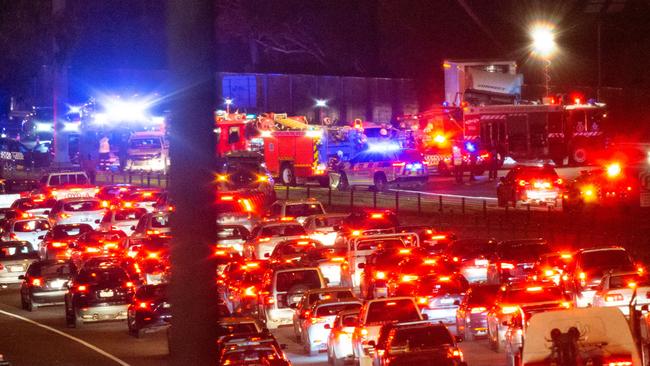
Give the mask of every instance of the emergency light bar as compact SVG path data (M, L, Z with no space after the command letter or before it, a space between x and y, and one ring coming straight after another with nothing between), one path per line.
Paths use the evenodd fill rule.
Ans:
M378 143L376 144L369 144L368 149L369 152L388 152L400 150L401 148L398 144L392 143Z

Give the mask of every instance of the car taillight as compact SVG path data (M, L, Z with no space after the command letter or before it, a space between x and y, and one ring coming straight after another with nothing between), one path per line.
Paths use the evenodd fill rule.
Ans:
M633 364L630 356L626 356L622 357L614 357L605 359L602 364L604 366L630 366Z
M0 263L0 270L4 270L4 267L2 263Z
M42 279L40 278L32 278L31 283L32 286L37 287L41 287L42 285Z
M156 235L160 234L160 231L158 230L147 230L146 233L148 235Z
M514 264L508 263L500 263L500 268L503 269L509 269L507 270L513 269L515 268Z
M101 251L101 249L94 247L86 247L85 251L88 253L100 253Z
M60 248L67 247L67 243L63 242L54 242L51 244L53 248Z
M326 319L319 317L311 317L310 320L311 323L314 324L321 323L325 323L326 321Z
M558 185L562 185L563 183L563 179L559 178L554 182Z
M427 297L418 297L417 300L418 304L423 305L428 304L429 302L429 298Z
M523 180L519 180L518 182L519 186L525 187L523 186L526 186L528 184L527 181Z
M533 183L533 187L539 189L543 189L552 187L550 182L542 181L537 181Z
M88 291L88 287L85 285L78 285L76 288L77 292L86 292Z
M471 307L470 313L475 314L481 313L486 311L487 309L484 307L473 307L472 309Z
M258 295L255 293L255 289L256 290L254 286L249 286L251 287L246 288L244 292L244 295L248 297L255 297Z
M393 162L392 165L394 167L403 167L405 166L405 162Z
M510 314L515 313L518 309L518 307L516 306L502 306L501 309L501 313L504 314Z
M361 328L359 332L360 335L362 339L365 339L368 335L368 330L365 328Z
M406 283L414 281L418 279L420 277L416 275L403 275L401 279L401 282L406 282Z
M605 297L605 301L608 302L614 302L623 301L624 299L623 295L621 294L616 293L614 294L607 294Z
M145 302L140 302L139 301L138 306L140 309L149 310L151 308L152 304Z
M134 283L130 281L126 281L128 282L125 282L125 287L130 288L134 288Z
M271 297L268 297L266 300L266 304L268 305L272 305L275 304L275 299Z
M452 349L450 349L449 354L450 357L453 358L461 359L463 356L463 354L461 350L456 348Z
M11 239L15 239L13 240L17 239L17 238L16 234L12 232L12 234L11 232L9 236L10 238Z
M59 216L62 219L70 218L71 216L70 214L64 213L60 213Z
M259 238L258 241L259 242L266 242L270 241L271 238L269 237L261 237L263 238Z
M379 280L387 279L386 278L386 273L381 271L379 271L375 273L375 278Z

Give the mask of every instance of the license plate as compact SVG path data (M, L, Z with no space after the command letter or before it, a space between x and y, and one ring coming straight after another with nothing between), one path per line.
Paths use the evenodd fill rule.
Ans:
M59 289L63 287L66 282L65 280L56 280L49 282L49 288L55 288Z
M114 296L114 292L111 290L104 290L99 292L99 297L103 298L112 297Z
M93 220L90 218L82 218L81 217L80 222L90 222Z
M302 297L302 295L297 295L299 296L293 296L292 299L293 302L296 303L300 302L300 301Z
M12 272L20 272L24 270L23 266L10 266L9 269Z
M447 305L448 304L453 304L454 300L455 299L441 299L440 303L443 304Z

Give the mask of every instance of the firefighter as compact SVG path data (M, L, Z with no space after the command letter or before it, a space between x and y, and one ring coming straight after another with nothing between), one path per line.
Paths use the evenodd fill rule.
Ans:
M463 180L463 169L462 152L459 146L455 145L452 148L452 164L453 164L456 183L462 184Z
M469 151L469 175L470 173L469 181L472 182L476 181L475 174L476 167L478 158L476 150L472 150L474 151Z
M498 174L499 156L498 150L493 146L490 151L489 172L489 179L490 181L499 179L498 178Z

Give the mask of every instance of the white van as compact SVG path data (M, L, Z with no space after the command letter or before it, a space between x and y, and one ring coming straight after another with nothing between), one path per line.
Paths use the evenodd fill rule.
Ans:
M153 171L165 173L169 166L169 147L162 132L135 132L130 137L128 143L126 170L131 171Z

